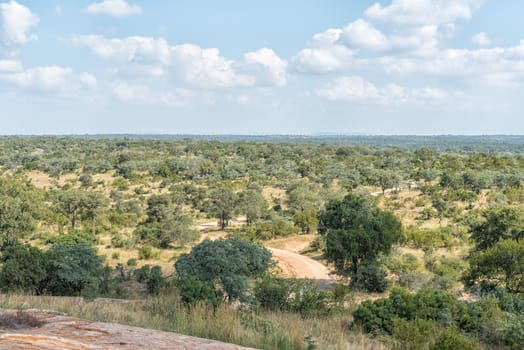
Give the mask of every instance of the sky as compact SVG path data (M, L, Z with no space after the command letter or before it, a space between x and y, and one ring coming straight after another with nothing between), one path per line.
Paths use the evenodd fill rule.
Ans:
M258 134L378 134L382 135L483 134L524 134L524 2L520 0L250 0L72 0L0 0L0 134Z

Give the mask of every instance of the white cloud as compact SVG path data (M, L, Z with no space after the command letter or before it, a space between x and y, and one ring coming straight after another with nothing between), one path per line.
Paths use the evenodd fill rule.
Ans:
M190 44L172 46L172 63L175 74L182 76L185 81L191 84L203 87L223 87L250 86L255 83L255 79L251 76L238 73L234 67L235 61L224 58L216 48L202 49L198 45Z
M151 104L153 105L160 104L168 106L175 106L179 107L189 105L192 96L189 91L182 89L176 89L173 91L155 91L148 86L143 84L133 84L125 82L119 82L112 85L112 91L116 97L125 102L137 104Z
M88 6L86 10L90 13L95 14L102 14L111 16L116 17L124 17L128 16L142 13L142 9L139 5L130 4L123 0L104 0L98 3L93 3Z
M171 48L167 41L162 38L156 38L137 36L122 38L108 39L102 36L96 35L90 35L86 36L79 36L73 37L71 41L74 46L89 48L94 55L104 58L120 60L127 63L148 64L160 64L165 65L169 64L171 57Z
M9 60L0 60L0 73L10 72L8 73L17 72L21 70L22 70L22 65L19 61Z
M390 48L390 44L386 36L369 23L359 18L357 21L351 23L345 27L342 33L342 39L349 47L365 48L378 51L388 50Z
M379 87L369 82L358 76L348 76L335 79L332 83L316 91L317 95L333 101L341 101L370 104L396 104L411 103L422 104L446 98L448 95L445 91L435 88L426 87L419 89L410 89L394 84L387 84L383 87Z
M491 41L486 34L487 33L481 32L473 36L471 40L473 44L480 46L487 46L491 45Z
M32 27L34 27L39 23L39 19L37 15L33 14L29 8L12 0L10 2L0 3L0 9L2 28L2 35L4 43L8 45L22 45L37 39L37 36L29 33Z
M263 48L253 52L249 52L244 55L245 60L249 65L254 66L256 71L268 76L267 80L271 83L277 86L284 86L287 82L287 75L286 71L287 67L287 61L280 58L273 50L267 48Z
M307 48L300 51L297 55L292 58L292 62L296 71L303 72L324 73L341 71L352 66L353 62L353 58L355 51L347 48L341 45L333 45L328 47L312 48Z
M75 36L71 41L73 45L89 48L94 55L104 58L120 61L121 66L113 71L129 74L148 74L152 76L172 75L174 80L205 88L222 87L253 86L256 82L255 77L246 72L246 74L240 72L237 62L226 59L217 48L209 48L205 49L193 44L169 45L165 39L135 36L119 39L108 39L101 36ZM285 77L281 71L281 66L285 64L277 55L273 55L268 51L260 50L249 56L252 64L262 65L276 84L282 84Z
M47 66L43 67L39 67L24 69L4 74L0 74L0 80L13 84L21 88L63 93L69 95L83 88L93 88L96 84L96 78L88 73L83 73L80 75L76 75L71 68L56 66Z
M453 23L459 20L469 20L472 16L473 11L479 7L483 2L483 0L394 0L391 4L386 6L376 3L370 7L365 12L365 16L370 19L390 24L404 26L413 26L440 25Z

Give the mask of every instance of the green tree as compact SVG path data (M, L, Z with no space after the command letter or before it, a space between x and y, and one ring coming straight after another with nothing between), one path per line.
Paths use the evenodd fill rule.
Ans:
M470 230L472 237L475 241L477 250L483 250L497 243L499 240L508 239L520 240L524 238L524 210L519 207L506 206L502 207L493 207L483 212L481 220L475 222L471 225Z
M0 271L0 287L3 292L21 292L39 295L43 293L47 276L47 269L48 261L46 258L45 253L37 248L17 243L4 247L0 260L2 263L2 267Z
M174 196L162 195L153 195L148 199L146 212L148 217L144 222L138 225L136 229L136 234L140 240L147 242L161 248L167 248L173 243L183 246L195 240L197 236L197 232L192 229L192 220L190 216L185 214L182 206L172 202Z
M317 228L318 222L318 212L316 208L311 208L306 210L297 212L294 214L293 219L295 225L300 228L303 234L309 234Z
M227 293L227 299L232 300L238 299L243 300L247 299L248 282L248 278L259 276L269 268L271 264L271 253L263 247L238 239L232 238L228 239L221 239L213 241L206 240L194 247L189 254L182 255L175 264L176 271L180 279L195 278L207 284L212 287L218 287Z
M88 294L94 295L103 279L104 271L103 259L97 255L93 247L84 242L81 242L73 245L67 245L55 244L46 254L46 258L49 262L48 266L46 292L55 295L67 295L76 296Z
M219 220L219 224L222 230L226 228L231 220L235 214L237 210L237 196L233 190L233 189L227 186L221 186L212 191L210 195L208 208L209 212Z
M337 200L329 202L325 210L319 214L319 233L325 237L326 242L325 255L328 261L334 263L338 272L344 274L352 273L356 275L361 264L374 262L380 253L388 253L392 245L400 240L402 233L402 226L399 220L391 213L380 209L367 198L361 195L351 193L342 200Z
M448 205L444 198L443 198L439 196L434 196L432 200L432 205L433 207L437 212L439 220L439 226L442 226L442 221L444 213L447 209Z
M246 224L251 225L254 223L262 217L263 217L268 208L268 204L260 192L252 189L247 189L239 194L240 209L246 216Z
M468 286L484 283L501 285L511 292L524 292L524 241L518 241L507 239L498 242L482 251L474 252L469 258L470 268L465 277L465 281Z

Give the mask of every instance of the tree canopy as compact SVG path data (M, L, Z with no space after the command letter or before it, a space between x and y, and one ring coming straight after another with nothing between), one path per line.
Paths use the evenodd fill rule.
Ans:
M351 193L342 200L336 200L328 203L325 210L319 214L319 231L325 238L326 242L325 255L328 261L334 263L338 272L345 274L351 273L356 274L361 265L374 261L380 253L388 253L392 245L400 240L402 233L402 226L399 220L392 213L379 209L368 197Z

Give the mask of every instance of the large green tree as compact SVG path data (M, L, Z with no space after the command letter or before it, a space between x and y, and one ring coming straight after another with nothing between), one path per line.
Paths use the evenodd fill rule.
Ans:
M220 186L211 192L208 203L208 212L214 216L219 220L219 224L221 229L225 229L237 211L238 207L238 197L231 187L227 186Z
M483 212L481 219L472 224L470 230L472 237L476 243L476 250L483 250L494 245L499 241L505 239L522 240L524 237L524 210L520 207L504 206L502 207L493 207Z
M239 239L231 238L230 239L206 240L194 247L189 254L182 255L175 264L176 273L183 280L188 279L196 279L206 284L214 289L217 286L225 291L229 300L233 300L238 299L243 300L247 297L248 283L248 279L262 274L270 267L271 261L271 253L263 247Z
M475 252L469 257L470 268L465 277L466 284L470 286L483 283L500 285L512 292L524 292L524 241L518 241L507 239L502 240L482 251Z
M335 200L328 203L325 210L319 214L319 233L325 237L326 242L325 255L328 261L334 263L338 273L356 275L360 267L364 264L374 262L380 253L388 253L394 243L400 240L402 233L402 226L400 220L391 213L380 209L368 197L351 193L342 200Z

